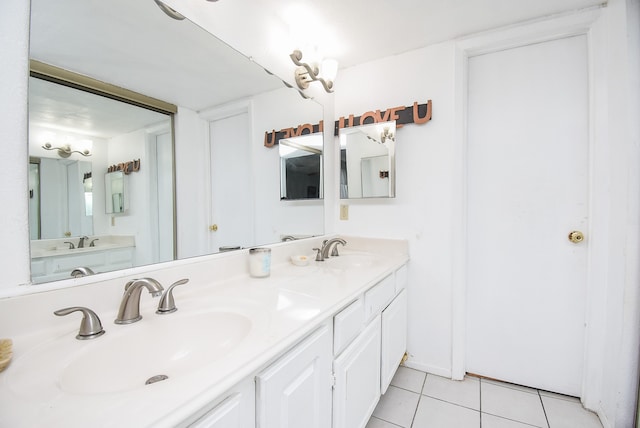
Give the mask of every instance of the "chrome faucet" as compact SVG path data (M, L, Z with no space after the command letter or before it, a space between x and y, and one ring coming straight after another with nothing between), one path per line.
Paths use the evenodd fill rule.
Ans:
M159 282L151 278L141 278L129 281L125 286L125 290L118 313L117 317L114 322L117 324L129 324L139 321L142 317L140 314L140 299L142 287L146 287L151 295L154 297L158 297L162 294L163 288Z
M88 267L85 267L81 266L83 267L78 267L72 270L71 275L71 277L77 278L95 274L93 270Z
M346 245L346 241L341 238L335 238L328 240L324 240L321 249L313 248L318 251L316 258L316 261L324 261L325 259L330 257L329 252L333 246L333 250L331 252L331 256L339 256L337 248L337 244Z
M84 248L84 241L90 239L86 236L82 236L81 238L80 236L79 242L77 246L77 248Z

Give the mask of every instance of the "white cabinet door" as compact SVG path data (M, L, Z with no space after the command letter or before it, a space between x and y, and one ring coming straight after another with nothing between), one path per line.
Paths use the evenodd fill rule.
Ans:
M220 401L210 410L190 425L189 428L255 428L255 385L252 378L244 381L228 393L224 395L225 398Z
M365 329L346 349L334 362L335 388L333 398L333 428L364 428L374 410L380 396L380 368L381 318L379 314Z
M381 394L385 393L406 351L407 323L407 304L406 291L404 289L395 299L382 313L382 335L381 354L382 358L381 365Z
M331 387L332 335L329 325L326 324L256 377L257 428L326 428L331 426Z

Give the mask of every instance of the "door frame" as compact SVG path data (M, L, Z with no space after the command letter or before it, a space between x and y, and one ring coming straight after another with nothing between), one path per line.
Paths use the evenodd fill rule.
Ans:
M457 41L455 49L455 90L453 176L452 191L458 197L453 199L452 261L452 344L451 355L452 379L463 380L465 373L466 332L467 258L467 129L468 58L475 56L528 45L580 35L587 35L589 97L589 175L588 180L589 226L586 232L589 242L587 261L586 317L583 377L581 399L586 408L598 410L601 379L597 372L604 363L600 350L604 345L605 303L608 247L606 232L608 227L606 208L598 208L598 202L607 201L607 184L610 171L608 163L609 149L605 143L607 107L605 102L598 102L606 97L596 86L594 82L603 81L606 75L603 47L606 43L606 36L601 19L603 9L599 6L574 13L512 26Z

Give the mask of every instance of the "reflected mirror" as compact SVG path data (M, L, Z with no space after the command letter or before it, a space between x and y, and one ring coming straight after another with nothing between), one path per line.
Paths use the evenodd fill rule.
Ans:
M319 199L323 198L323 181L322 177L323 165L322 151L323 147L323 136L320 132L308 135L279 140L281 200Z
M105 176L105 213L109 214L112 213L124 213L125 196L124 173L120 171L115 172L107 173Z
M305 100L294 90L285 88L281 80L188 20L176 21L169 18L151 1L43 0L31 0L30 59L66 70L176 106L174 121L181 125L174 137L171 118L162 112L161 117L145 121L121 135L144 134L144 150L132 142L121 141L115 150L115 141L97 141L119 139L116 135L97 137L91 128L96 124L80 109L67 110L69 98L60 99L47 95L49 113L56 111L47 121L33 112L30 118L30 155L35 159L29 170L30 229L32 262L43 260L42 243L52 238L57 256L67 256L56 274L48 276L43 263L32 263L32 282L38 282L69 278L70 271L77 266L87 266L98 272L217 252L225 243L238 243L242 246L259 245L280 241L284 235L306 236L322 234L324 225L322 202L310 204L282 203L280 199L280 160L277 149L263 146L265 131L322 121L322 107L311 100ZM74 152L55 173L67 177L67 187L58 182L57 193L66 191L66 202L57 207L68 214L65 219L45 208L43 162L62 162L56 151L41 148L46 144L38 135L61 132L69 133L69 140L48 140L54 148L58 141L78 151L90 150L90 158ZM202 129L214 130L230 115L218 113L239 102L252 106L242 129L247 141L245 156L228 158L226 152L215 147L233 146L239 136L237 127L230 127L231 133L214 141L214 134L203 135ZM124 175L122 192L106 188L107 167L141 158L140 171ZM77 251L81 241L84 253L127 248L116 259L125 262L104 268L93 269L93 259ZM50 82L31 78L30 97L51 93ZM242 182L230 183L223 170L215 169L218 164L245 174ZM149 146L149 135L165 137L169 145ZM56 219L56 234L43 233L49 217ZM182 229L190 232L176 252L173 246ZM174 198L180 199L182 218L178 215L174 232ZM173 142L177 154L193 160L182 165L174 161ZM247 208L241 217L235 209L239 197ZM113 114L110 124L115 126L130 114L118 116ZM150 214L148 228L139 228L139 221ZM113 202L124 211L106 214ZM250 236L236 237L236 231L251 231ZM215 221L220 225L217 233L208 232ZM174 185L183 194L174 196ZM158 205L171 207L167 210L158 210ZM174 181L173 169L182 186ZM210 158L193 153L210 153ZM90 170L80 166L88 161ZM151 163L150 152L157 159Z
M30 216L32 260L32 282L39 283L68 278L71 270L82 265L96 272L104 272L150 263L172 260L174 256L173 201L162 196L172 194L173 183L171 116L37 77L39 73L32 71L29 94ZM136 198L130 202L128 196L129 180ZM157 180L158 169L166 178L165 182ZM145 160L145 168L140 169L140 158ZM158 227L170 233L158 234ZM134 158L139 161L125 161Z
M339 129L340 147L340 195L341 199L380 198L390 198L395 197L395 135L396 129L395 122L392 121Z

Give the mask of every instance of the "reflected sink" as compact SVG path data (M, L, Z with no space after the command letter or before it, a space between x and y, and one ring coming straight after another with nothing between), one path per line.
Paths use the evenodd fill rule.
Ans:
M356 268L363 268L372 266L382 261L382 259L379 255L370 253L360 252L345 252L336 257L331 257L325 260L325 263L327 267L339 269Z
M120 392L146 387L145 382L154 376L163 375L169 379L190 373L225 356L246 338L252 329L252 321L247 316L232 312L215 311L183 316L170 315L149 317L138 323L124 326L106 326L107 333L100 338L88 341L77 341L68 335L48 342L16 361L11 373L13 378L11 383L17 387L17 393L24 387L31 390L32 399L35 385L40 394L48 395L56 391L75 394L103 394Z

